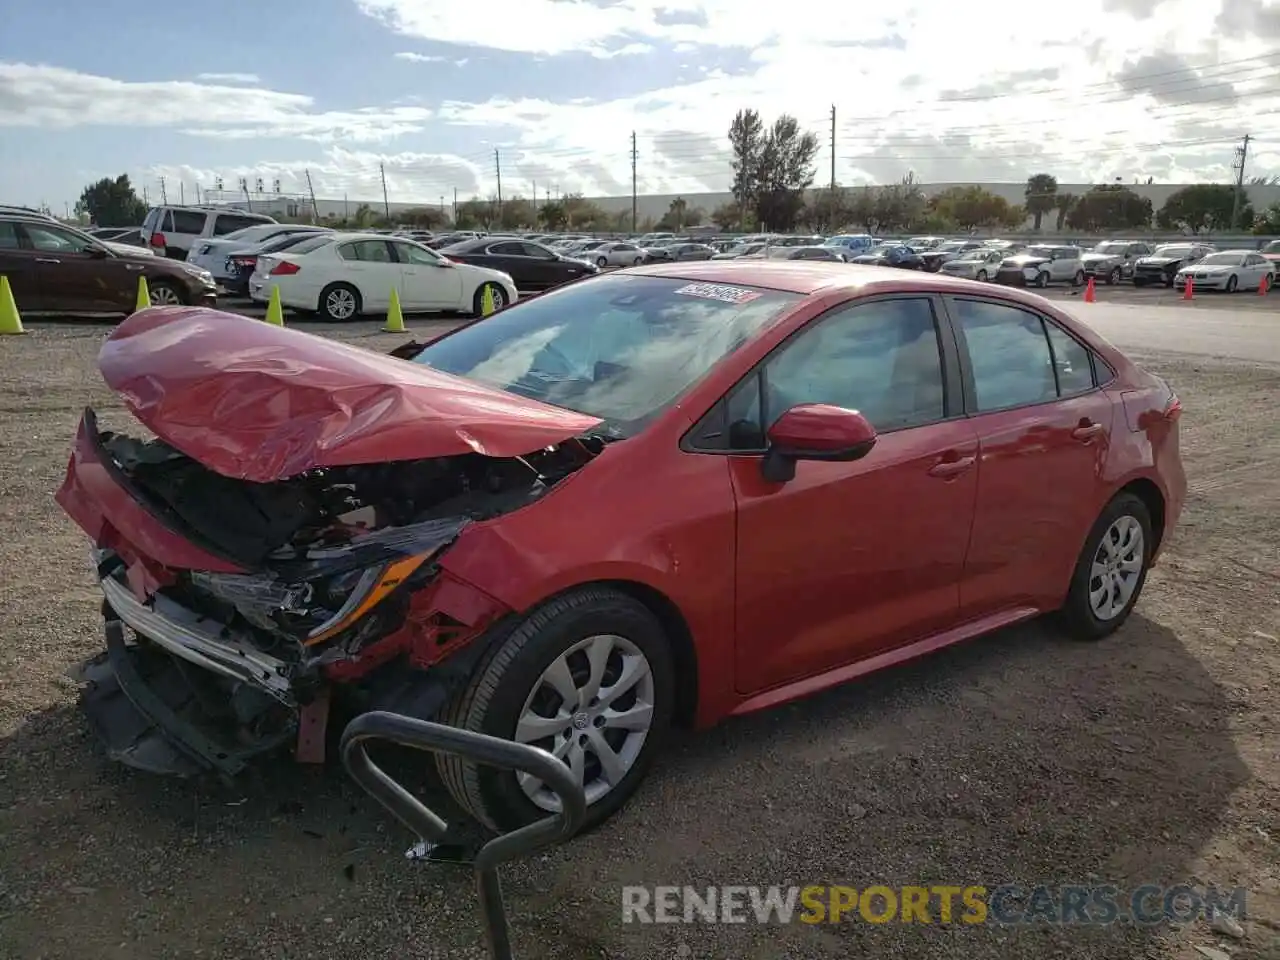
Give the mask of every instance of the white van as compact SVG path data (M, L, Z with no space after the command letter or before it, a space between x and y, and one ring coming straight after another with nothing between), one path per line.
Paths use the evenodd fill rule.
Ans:
M220 207L170 206L151 207L143 221L142 230L144 236L149 237L149 245L155 254L185 261L195 240L207 237L219 237L250 226L276 223L275 218L265 215Z

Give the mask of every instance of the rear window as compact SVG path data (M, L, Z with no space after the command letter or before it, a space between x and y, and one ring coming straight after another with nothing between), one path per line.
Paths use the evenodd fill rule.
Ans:
M290 253L301 254L306 254L314 251L333 242L335 238L329 234L324 234L312 237L308 237L289 247Z
M423 350L413 361L512 393L602 418L602 432L617 439L634 434L721 361L756 335L802 296L796 294L731 284L699 283L660 277L606 275L521 303L442 337Z

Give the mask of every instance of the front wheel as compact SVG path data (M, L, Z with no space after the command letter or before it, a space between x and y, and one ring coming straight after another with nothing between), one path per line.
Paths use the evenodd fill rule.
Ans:
M1048 286L1050 279L1049 273L1042 271L1037 276L1035 282L1035 287L1044 289Z
M596 826L621 808L639 787L670 724L674 701L674 675L668 642L659 622L645 606L619 590L590 586L565 594L535 611L487 653L470 681L445 710L444 723L546 749L566 764L585 792L588 808L585 826ZM455 756L437 755L438 771L454 799L484 826L506 832L547 817L559 809L558 800L543 782L522 774L482 766Z
M1238 277L1234 274L1230 276L1225 289L1227 293L1234 293L1238 287Z
M1107 285L1117 285L1121 282L1122 274L1121 268L1115 267L1108 273L1106 281Z
M1110 501L1092 528L1074 570L1066 602L1060 612L1070 635L1083 640L1098 640L1117 630L1130 615L1142 591L1154 545L1154 538L1149 509L1141 499L1130 493L1121 493Z
M633 266L638 266L644 263L644 257L638 257L633 260Z
M184 300L179 290L169 283L161 281L148 285L148 291L149 301L152 306L175 306L184 304Z
M602 269L608 265L607 258L602 256L597 258L596 262L598 267L602 268Z
M486 282L477 289L473 297L473 312L475 316L482 316L485 290L492 290L492 298L495 312L507 305L507 299L506 292L500 284L490 282Z
M1084 285L1087 279L1083 270L1078 270L1073 278L1073 286L1079 287Z
M976 280L982 282L986 282L988 278L987 272L984 270L979 270L976 276Z
M344 322L356 319L361 313L362 303L359 291L348 283L336 283L328 286L322 291L319 298L318 311L323 319L333 322Z

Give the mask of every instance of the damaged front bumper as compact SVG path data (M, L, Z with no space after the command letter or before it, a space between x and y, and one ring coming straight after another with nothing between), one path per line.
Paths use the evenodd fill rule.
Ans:
M105 652L77 668L71 675L85 684L81 702L86 716L112 758L133 767L155 773L188 776L210 771L230 777L238 773L254 758L280 749L297 739L302 702L287 665L235 638L226 628L158 595L148 605L137 600L123 583L111 576L103 577Z

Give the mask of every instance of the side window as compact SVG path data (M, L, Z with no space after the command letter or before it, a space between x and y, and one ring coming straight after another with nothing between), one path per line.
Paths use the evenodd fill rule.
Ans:
M534 258L541 259L553 259L555 255L545 248L533 243L522 243L518 245L522 248L523 255Z
M85 252L92 244L73 234L55 227L43 224L27 223L24 228L33 247L38 251L68 254Z
M378 240L363 240L350 244L340 252L344 259L365 262L378 262L385 263L392 262L392 258L386 242ZM350 253L344 252L349 249Z
M485 252L489 255L496 256L525 256L523 245L517 242L504 242L490 245Z
M1058 380L1058 392L1062 398L1090 391L1094 386L1092 366L1089 350L1051 321L1043 323L1047 332Z
M171 211L164 211L161 215L160 219L162 224L159 232L165 233L172 232L176 232Z
M432 266L439 262L440 258L424 249L410 244L402 243L393 243L398 258L401 262L416 265Z
M252 226L259 226L264 222L258 219L229 214L220 214L216 216L212 236L224 236L230 233Z
M614 250L620 252L635 252L639 248L629 243L619 243L614 246Z
M1037 315L1018 308L983 301L960 299L952 301L956 318L967 344L975 390L974 404L978 413L1054 400L1058 395L1051 354L1043 323Z
M16 226L12 221L0 221L0 249L16 249L20 246Z
M824 403L859 411L881 432L923 425L945 418L942 365L936 326L930 299L921 298L878 301L853 307L821 320L797 334L765 363L761 376L742 384L728 402L731 441L736 447L763 447L765 431L784 412L797 404ZM764 383L764 396L760 397L760 381Z
M184 234L199 235L203 233L207 216L204 212L180 210L171 210L168 215L171 220L170 230L175 233Z

